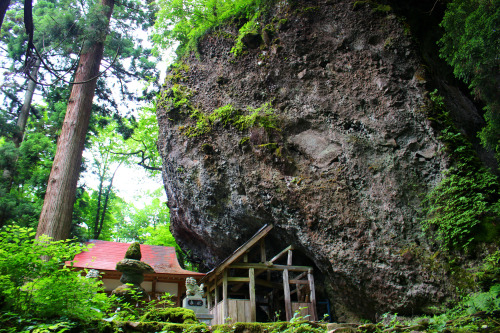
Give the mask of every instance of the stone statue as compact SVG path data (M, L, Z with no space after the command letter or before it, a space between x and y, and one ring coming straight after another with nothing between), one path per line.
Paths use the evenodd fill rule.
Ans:
M124 259L117 263L116 270L123 272L120 281L124 284L119 286L112 291L112 294L115 294L120 297L129 302L133 301L132 296L137 295L140 297L145 298L148 296L145 290L140 285L144 280L143 273L154 273L155 271L151 266L144 262L140 261L141 257L140 246L138 242L134 242L130 246L127 251Z
M205 297L203 298L204 289L204 285L202 284L198 287L196 280L192 277L188 277L185 282L186 290L186 296L183 300L182 305L184 308L192 310L195 312L197 319L209 325L214 316L209 313Z
M204 289L204 285L202 284L198 287L196 280L192 277L188 277L185 282L186 288L186 295L189 296L197 297L201 298L203 297Z
M86 277L87 278L99 278L100 276L100 272L98 270L94 269L91 269L87 272Z

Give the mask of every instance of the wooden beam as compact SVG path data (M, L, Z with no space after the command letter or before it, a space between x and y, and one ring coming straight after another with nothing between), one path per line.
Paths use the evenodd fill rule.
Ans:
M292 245L289 246L283 250L271 259L269 262L273 263L280 258L286 253L290 250L292 250L294 249Z
M255 280L257 285L261 285L267 287L275 289L283 289L283 285L279 283L269 281L260 279L257 279Z
M250 281L249 286L250 309L250 321L252 322L256 322L256 307L255 286L255 273L254 268L250 268L249 271L249 277Z
M260 242L260 261L261 263L265 263L266 261L266 254L265 239L261 239Z
M289 321L291 320L292 316L291 298L289 282L289 277L288 270L284 268L283 273L283 278L284 296L285 308L286 316L286 320Z
M288 266L292 266L292 257L293 253L291 249L289 250L288 251L287 264Z
M229 313L229 309L228 290L228 274L226 269L223 273L223 296L222 294L223 300L223 324L225 321L227 317L228 319Z
M275 289L283 289L283 285L280 283L278 283L256 278L255 280L256 285L259 285ZM247 278L234 278L228 277L228 282L240 282L235 287L231 288L231 292L234 293L238 291L244 284L245 283L249 283L251 279ZM256 274L254 274L255 276L256 277ZM308 283L307 280L306 283ZM234 281L232 280L235 279Z
M248 277L228 277L228 282L247 282L247 284L250 280L250 278Z
M211 306L211 300L212 302L211 293L210 291L207 291L206 295L207 297L206 296L207 302L207 309L210 310ZM208 287L207 290L209 289Z
M257 277L261 274L267 271L267 280L270 281L271 277L270 272L268 269L269 265L273 265L268 262L267 265L265 262L264 264L266 268L264 269L259 269L255 271L255 277ZM243 285L241 282L239 285L234 286L231 290L234 292L238 291ZM249 282L247 281L240 281L243 282ZM305 275L308 272L304 272ZM279 287L282 288L282 287L283 286Z
M158 279L156 276L154 279L153 277L152 284L152 293L153 299L156 299L156 284Z
M221 324L219 321L218 305L220 298L218 285L217 287L217 279L215 279L215 293L214 297L215 305L214 304L215 308L214 314L215 324Z
M239 248L229 257L225 259L223 263L219 265L216 269L208 273L207 276L211 281L214 277L222 273L226 268L243 254L249 250L264 237L266 236L273 227L273 225L267 225L262 228L248 241Z
M185 288L185 284L181 282L178 282L177 285L178 285L177 289L178 289L177 297L176 306L179 307L181 306L181 302L182 294L183 293Z
M297 285L297 288L292 291L291 290L291 295L292 295L296 293L301 293L302 289L306 288L303 286L305 285Z
M308 276L310 291L310 297L311 307L310 311L311 315L311 320L313 321L317 321L318 319L316 307L316 299L315 290L314 277L311 269L309 272L308 270Z
M307 270L306 272L303 272L294 278L297 280L302 280L302 278L307 276Z
M293 284L309 284L309 280L304 280L290 279L290 283Z
M252 268L264 270L274 270L281 271L286 269L289 271L295 271L300 272L312 270L312 266L296 266L280 265L276 265L269 262L268 262L264 264L258 263L234 263L230 265L229 264L229 268L243 269L247 269Z

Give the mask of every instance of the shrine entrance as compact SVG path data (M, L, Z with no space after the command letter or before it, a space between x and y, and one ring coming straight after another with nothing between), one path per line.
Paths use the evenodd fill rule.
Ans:
M272 229L273 225L266 225L258 231L255 235L204 277L202 281L207 286L207 302L210 313L214 316L212 324L218 324L240 322L264 322L279 319L291 320L296 312L302 317L311 321L317 321L316 302L313 271L313 266L302 266L294 265L294 248L290 245L272 257L268 259L266 248L266 237Z

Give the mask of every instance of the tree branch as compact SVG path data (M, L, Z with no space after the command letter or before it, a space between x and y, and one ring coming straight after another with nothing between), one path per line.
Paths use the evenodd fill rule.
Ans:
M155 166L150 166L146 164L146 161L150 159L150 158L145 156L146 152L143 150L139 150L134 152L129 153L115 152L111 151L111 153L124 156L139 155L140 155L141 161L137 163L136 164L148 170L155 171L162 171L162 168L154 167Z
M58 75L44 62L42 57L34 45L33 44L33 49L34 49L37 55L41 59L45 69L46 69L53 75L58 79L54 81L54 82L50 84L46 84L39 82L33 78L31 76L29 72L25 72L26 75L32 80L36 83L41 85L44 86L49 86L53 85L59 81L65 82L65 83L74 85L77 84L84 84L92 81L98 78L104 74L115 62L117 58L119 53L119 49L118 49L116 54L111 65L110 65L98 74L95 76L87 80L77 82L73 82L67 81L61 76ZM81 48L79 56L80 55L83 48L83 44L82 46L82 50Z

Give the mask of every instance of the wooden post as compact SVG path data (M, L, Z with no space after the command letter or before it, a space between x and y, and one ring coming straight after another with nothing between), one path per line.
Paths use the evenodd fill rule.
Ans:
M250 268L249 271L249 279L250 277L249 286L249 291L250 297L249 295L250 301L250 318L251 322L256 322L256 307L255 286L255 273L254 268Z
M158 279L158 277L154 277L152 281L152 299L156 299L156 283Z
M291 298L290 293L289 278L289 274L288 269L284 269L286 270L283 270L283 278L284 296L285 308L286 316L286 320L289 321L292 319L292 313Z
M214 298L215 303L214 308L215 309L214 314L215 324L223 324L219 322L219 314L218 312L219 308L218 306L220 297L219 294L219 289L217 281L217 278L215 278L215 293Z
M223 291L222 289L223 295L222 294L223 299L222 301L223 303L223 322L220 324L224 324L229 315L229 309L228 290L228 274L227 270L224 270L223 275Z
M261 239L260 244L260 249L261 263L265 263L266 261L266 252L265 243L265 239Z
M248 252L245 252L244 256L243 257L243 262L248 263Z
M176 306L179 307L181 306L181 300L183 291L184 293L185 284L181 282L178 282L177 284L177 288L178 292L177 293L177 297Z
M207 309L210 310L211 306L211 301L212 301L210 288L208 285L207 290L206 296L207 302Z
M288 254L287 263L288 266L292 266L292 250L288 250Z
M294 285L296 286L297 296L297 301L300 302L302 301L302 298L301 285L299 284Z
M318 320L316 306L315 286L314 281L314 277L311 270L308 271L308 276L310 291L310 297L311 307L310 311L311 315L311 321L316 321Z

